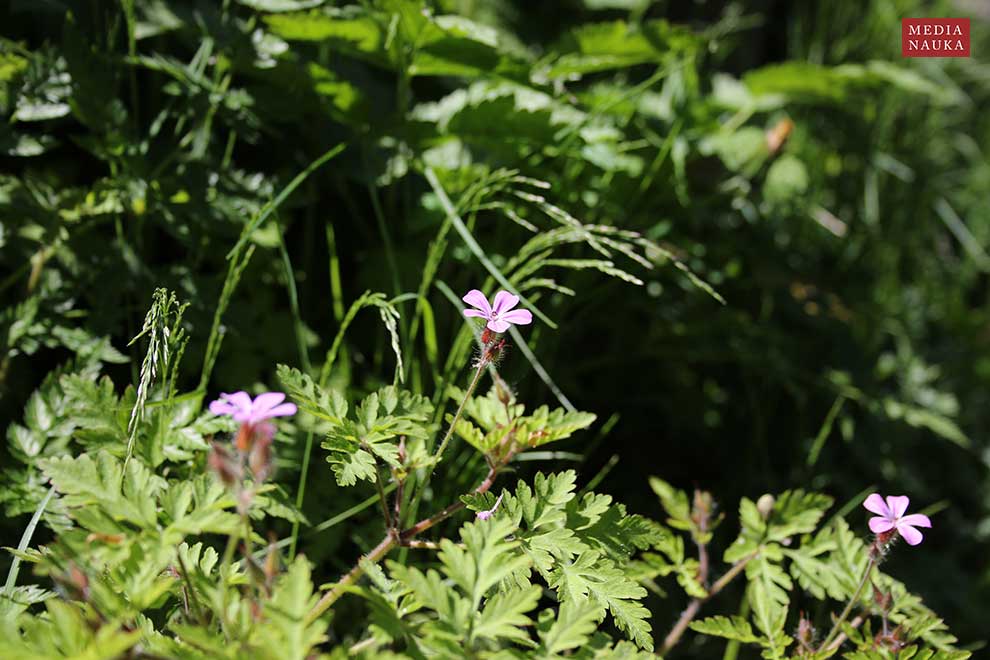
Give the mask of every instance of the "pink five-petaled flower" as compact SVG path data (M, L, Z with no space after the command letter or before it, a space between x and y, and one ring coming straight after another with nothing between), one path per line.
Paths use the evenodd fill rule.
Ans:
M476 513L476 518L480 520L489 520L494 514L500 503L502 499L501 493L491 509L487 510L480 511Z
M279 392L268 392L261 394L253 400L247 392L240 391L232 394L222 393L219 399L210 403L209 410L216 415L231 415L235 421L245 424L254 425L265 420L276 417L293 415L298 411L294 403L283 403L286 394Z
M920 514L904 515L909 504L909 498L905 496L887 496L886 500L880 495L875 493L868 496L862 505L868 510L879 515L872 517L869 521L869 528L876 534L880 534L894 530L910 545L914 546L920 544L923 539L923 535L916 527L932 528L930 520L926 515Z
M487 329L497 333L502 333L508 330L511 325L526 325L532 323L532 315L530 311L523 309L514 309L518 304L520 298L506 291L498 291L491 306L484 294L476 289L472 289L461 299L476 309L463 310L464 317L479 317L487 320Z

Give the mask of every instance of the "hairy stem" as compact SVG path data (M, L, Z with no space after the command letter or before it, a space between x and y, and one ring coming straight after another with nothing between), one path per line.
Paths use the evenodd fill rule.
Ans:
M461 416L468 400L470 398L480 381L481 376L487 363L485 359L479 360L479 362L474 376L457 410L439 447L435 456L435 464L438 464L440 459L448 444L454 432L457 422Z
M393 522L389 510L387 498L383 486L381 478L381 469L376 456L375 475L375 483L381 506L386 530L393 530Z
M711 586L705 597L692 599L664 640L660 651L661 655L667 654L678 642L700 610L701 606L720 592L740 574L751 560L758 556L759 549L736 562L728 571ZM707 560L704 567L699 562L699 582L704 584L707 578ZM703 567L704 575L700 574ZM707 552L704 557L707 559Z
M186 589L197 620L201 625L205 625L206 621L196 593L191 581L188 570L182 556L181 552L177 551L176 556L182 572L182 578L186 585Z
M836 651L848 638L845 632L839 634L825 650L831 652ZM850 621L850 626L855 629L859 627L864 622L865 618L862 614Z
M307 624L313 622L335 603L346 591L348 587L356 582L364 573L363 562L378 563L394 548L401 544L406 544L418 534L429 529L463 508L464 504L459 501L399 533L391 529L382 541L356 564L319 600L306 617ZM494 483L498 472L498 466L492 466L484 480L474 489L473 494L481 494L488 491Z
M852 610L858 602L871 573L877 562L877 553L871 550L869 560L857 587L853 595L842 612L818 650L819 653L829 646L840 630L841 625L848 617Z

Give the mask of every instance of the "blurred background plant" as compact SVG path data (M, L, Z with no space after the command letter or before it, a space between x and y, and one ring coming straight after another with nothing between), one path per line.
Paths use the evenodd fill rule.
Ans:
M710 490L727 503L800 485L854 505L870 487L910 494L936 522L923 547L890 562L921 562L911 584L965 641L983 637L990 603L987 389L990 380L987 287L990 205L988 24L976 4L906 0L694 3L635 0L365 2L347 6L320 0L122 1L12 0L0 7L0 269L0 418L6 421L3 536L12 546L48 491L34 461L74 451L80 432L69 408L85 398L120 407L126 423L142 389L122 395L90 385L101 370L120 383L143 384L153 355L158 382L185 392L191 409L158 441L136 444L150 464L192 453L210 429L193 417L205 395L276 384L275 364L286 362L360 396L401 378L409 389L442 402L451 384L463 386L473 342L450 292L512 284L537 316L530 332L513 336L505 377L523 400L596 412L596 439L532 455L534 471L559 462L640 514L660 515L646 476ZM323 460L307 461L307 433L287 423L277 436L278 482L295 499L305 465L298 542L325 581L335 578L377 532L373 493L337 489ZM973 59L901 60L900 17L972 15ZM467 468L462 479L433 483L431 497L444 503L474 484ZM58 502L46 509L38 541L67 524ZM649 604L657 621L669 622L684 604L674 598ZM187 308L159 299L157 318L145 313L157 287L173 290ZM182 361L154 350L177 332ZM476 468L477 457L458 443L450 460ZM680 649L710 658L711 647Z

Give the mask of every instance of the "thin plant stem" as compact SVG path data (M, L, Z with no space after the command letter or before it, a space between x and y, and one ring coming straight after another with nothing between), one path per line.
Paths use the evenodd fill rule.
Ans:
M378 563L394 548L408 543L417 535L431 528L465 507L464 503L459 500L439 512L419 522L400 533L390 530L380 543L367 554L344 575L314 606L306 616L306 624L312 623L331 607L348 589L354 583L363 575L365 562ZM499 471L500 465L490 467L487 476L472 492L477 495L487 492L494 483ZM507 463L511 458L511 453L502 464Z
M848 638L845 632L839 634L825 650L835 652ZM863 615L859 615L850 621L850 626L854 629L858 628L864 622L865 618Z
M176 551L176 556L182 572L182 577L185 584L197 619L201 624L205 625L206 621L203 612L189 576L189 572L183 559L180 551Z
M39 504L31 518L21 538L17 548L19 552L24 552L30 543L38 523L54 492L54 487L49 487L48 492ZM15 586L21 561L20 557L14 555L5 584L4 593L9 597L12 593Z
M842 623L846 620L857 603L868 580L871 573L877 562L876 553L871 551L869 560L863 574L855 591L851 598L821 645L818 650L819 653L829 646L840 630Z
M659 654L665 655L678 643L701 608L703 604L718 594L744 570L747 564L759 555L759 549L734 563L731 568L708 589L705 597L692 599L664 640ZM707 578L707 566L704 567L704 576L700 572L703 566L699 565L699 581L703 584Z
M220 623L226 640L230 642L227 624L227 591L232 563L233 556L235 551L238 534L233 531L229 536L221 564L221 568L219 574L222 582L221 587L221 599Z
M384 522L386 530L393 530L393 525L388 502L381 479L381 469L376 460L375 473L375 483L382 510Z
M454 432L456 425L462 414L468 400L472 395L478 384L487 362L483 358L479 362L474 376L465 393L442 441L435 455L434 463L438 464Z

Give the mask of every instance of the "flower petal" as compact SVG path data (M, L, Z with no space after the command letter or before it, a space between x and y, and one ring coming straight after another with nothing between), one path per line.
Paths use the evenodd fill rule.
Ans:
M495 315L500 315L516 307L519 301L518 297L506 291L502 290L495 295L493 306L493 311Z
M209 409L212 414L220 416L223 415L232 415L239 409L228 401L221 399L213 401L209 404Z
M909 545L915 546L921 543L923 539L922 533L910 525L900 524L897 527L897 531Z
M869 511L888 518L893 517L890 509L885 502L882 496L876 493L869 495L863 503L863 506Z
M530 311L525 309L515 309L500 315L499 319L513 324L520 325L526 325L532 323L532 315Z
M925 514L909 514L911 515L904 516L898 521L898 525L903 524L920 527L930 528L932 527L930 519Z
M479 290L473 289L463 296L462 300L472 306L482 311L485 318L491 317L492 309L485 295Z
M500 319L494 319L487 322L487 327L491 330L498 333L503 333L512 325L508 322Z
M283 403L283 404L273 407L264 414L264 418L268 418L294 415L297 411L297 406L292 403Z
M232 394L221 393L221 397L233 404L242 413L249 413L252 409L252 400L249 394L244 391L239 391Z
M894 522L888 518L884 517L872 517L869 521L869 527L872 532L876 534L889 531L895 527Z
M285 394L281 392L266 392L256 397L253 402L252 412L255 416L262 415L272 408L281 403L285 398Z
M886 501L894 517L899 518L904 515L909 505L909 497L905 496L887 496Z
M488 318L491 316L480 310L474 309L465 309L462 314L466 317L471 317Z

